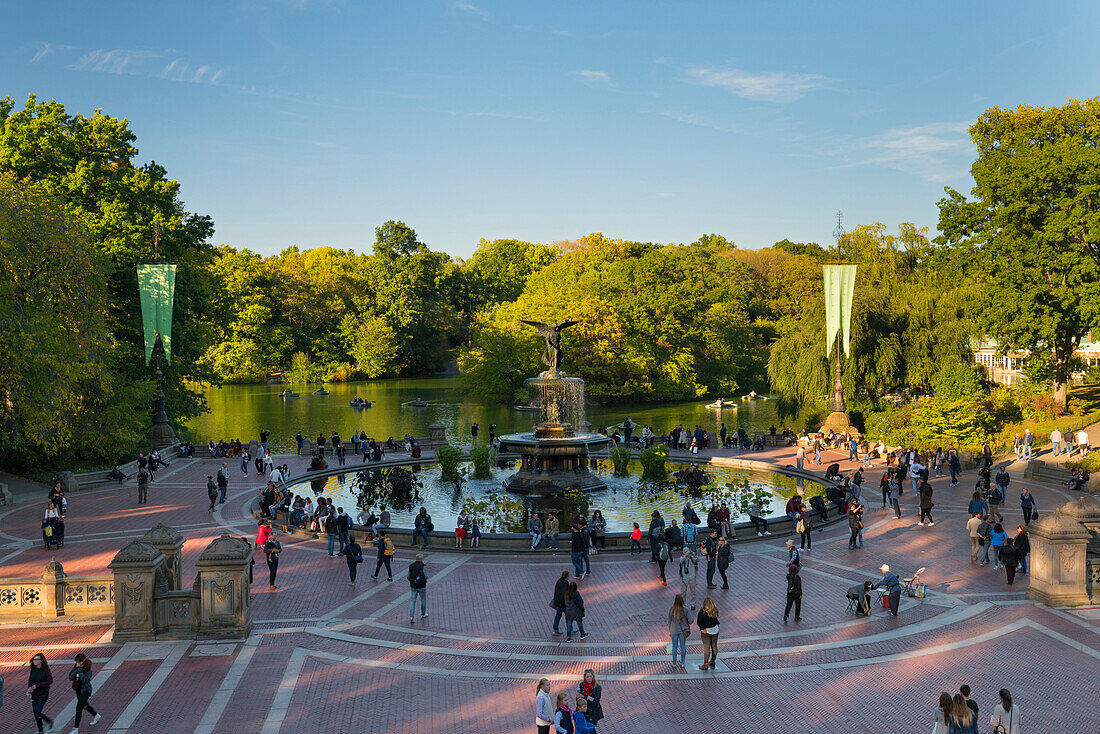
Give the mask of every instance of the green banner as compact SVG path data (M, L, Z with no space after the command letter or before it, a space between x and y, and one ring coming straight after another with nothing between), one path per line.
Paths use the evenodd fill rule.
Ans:
M857 265L823 265L824 287L826 311L826 338L827 356L831 355L838 331L842 332L845 356L850 356L850 323L856 271Z
M143 321L146 361L148 365L151 358L157 335L161 337L167 362L171 364L171 331L176 265L140 265L137 270Z

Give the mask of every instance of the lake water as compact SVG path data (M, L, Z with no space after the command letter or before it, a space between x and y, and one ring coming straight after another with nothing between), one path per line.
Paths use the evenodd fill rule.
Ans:
M469 445L471 424L479 422L482 442L487 439L489 423L496 423L498 434L531 430L535 414L517 411L512 407L468 396L459 376L421 379L393 379L364 382L326 384L329 396L312 395L318 385L232 385L204 390L211 411L192 420L189 425L195 444L204 444L210 439L257 440L262 427L272 431L268 445L276 452L294 452L296 432L315 439L319 432L327 436L334 430L347 439L357 428L377 439L402 436L407 432L423 438L432 422L445 425L448 441L457 445ZM644 403L589 407L586 415L594 430L603 425L616 425L628 417L640 427L649 424L659 435L680 423L690 427L697 424L715 432L723 421L730 430L742 424L749 430L785 425L776 418L773 399L738 402L735 409L716 410L705 408L706 400L683 403ZM371 409L354 409L348 403L357 395L375 404ZM281 398L280 393L288 387L302 394L297 398ZM418 396L429 405L425 407L402 406Z

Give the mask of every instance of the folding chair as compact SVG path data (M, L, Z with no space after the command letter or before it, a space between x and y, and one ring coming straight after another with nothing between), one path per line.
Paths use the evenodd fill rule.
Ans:
M856 613L857 611L856 605L860 602L858 597L854 597L850 594L846 596L848 602L846 612Z

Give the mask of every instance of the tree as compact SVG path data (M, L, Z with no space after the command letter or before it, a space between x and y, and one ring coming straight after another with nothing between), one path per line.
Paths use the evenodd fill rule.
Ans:
M398 354L398 345L394 331L384 319L376 316L367 316L360 320L348 315L340 327L346 343L346 349L356 362L359 369L369 378L376 378L393 372Z
M210 217L188 213L179 197L180 187L155 160L138 166L136 139L126 120L109 117L97 109L91 118L69 115L59 102L39 103L33 94L19 111L10 98L0 99L0 173L10 173L23 185L39 184L45 193L58 199L86 231L90 246L100 255L108 293L103 312L107 319L112 367L123 382L146 384L151 372L144 359L144 340L135 266L144 262L170 262L178 264L175 290L171 368L165 371L164 385L170 419L178 425L204 408L202 395L188 387L187 381L213 379L202 358L210 337L210 303L213 287L208 269L212 251L208 241L214 229ZM154 390L147 387L150 410Z
M1100 321L1100 97L1087 100L1070 100L1064 106L1047 108L1022 105L1013 110L992 107L980 116L969 132L979 154L971 169L974 182L971 199L949 188L939 203L939 227L947 256L963 264L968 275L983 284L976 310L979 327L999 341L1002 350L1028 350L1035 360L1045 363L1056 402L1065 410L1074 352L1084 335Z
M391 259L403 256L409 256L427 251L427 247L419 241L414 230L401 221L389 220L375 230L376 236L374 247L374 253L382 257Z
M41 185L25 183L9 173L0 175L0 355L0 466L21 469L41 469L56 462L99 462L111 460L140 442L145 415L141 405L152 387L149 381L133 383L117 375L112 358L113 344L103 316L110 299L105 283L106 259L90 244L83 224Z
M557 251L549 247L513 239L500 239L489 241L482 238L473 254L464 265L470 284L471 294L470 315L487 306L516 300L522 293L529 276L550 264L557 258Z

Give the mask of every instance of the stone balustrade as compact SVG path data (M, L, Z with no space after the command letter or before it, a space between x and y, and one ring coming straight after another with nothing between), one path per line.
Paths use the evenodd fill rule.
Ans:
M46 564L42 577L23 579L0 579L0 620L7 622L24 621L42 621L63 617L83 620L112 619L114 615L114 580L111 574L89 576L69 577L65 572L61 563L53 559Z

